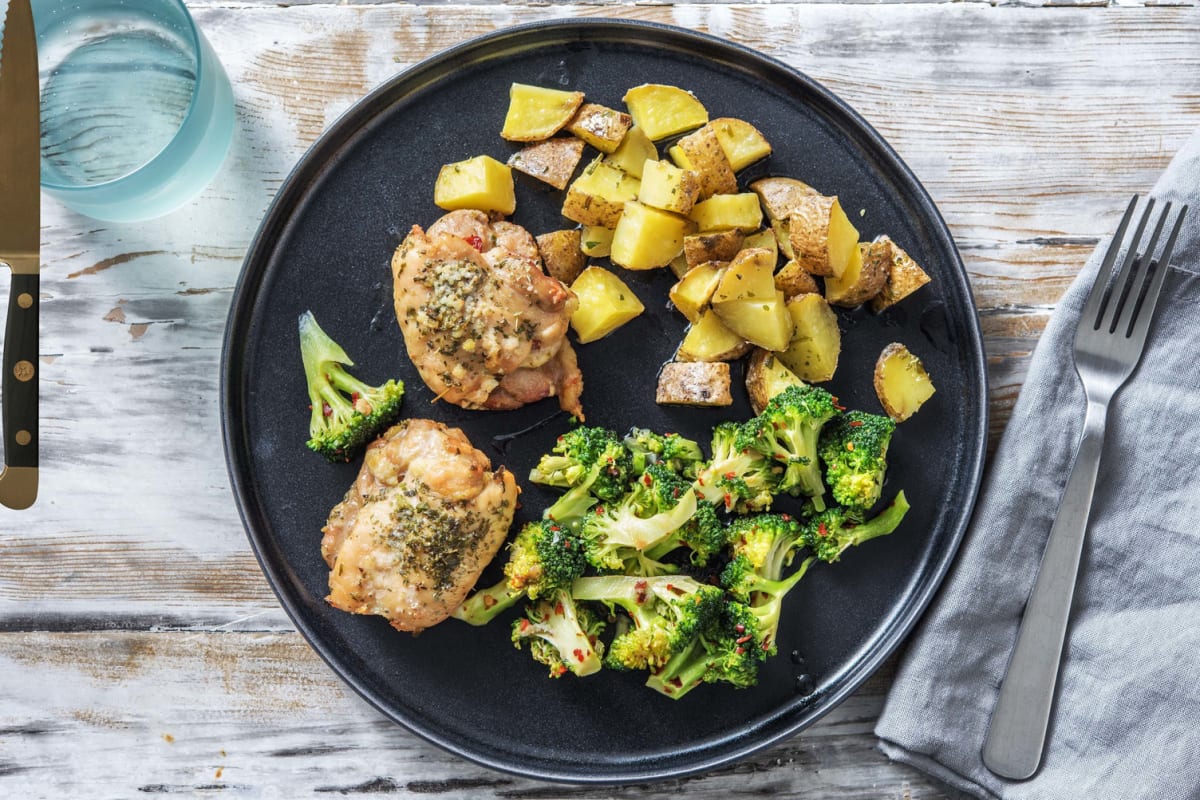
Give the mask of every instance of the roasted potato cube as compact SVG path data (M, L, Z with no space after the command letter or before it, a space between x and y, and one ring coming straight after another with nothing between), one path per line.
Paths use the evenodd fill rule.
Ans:
M690 160L679 146L675 144L668 149L668 154L670 158L676 165L682 169L687 169L692 170L694 167Z
M689 265L693 266L711 261L718 261L729 262L740 252L743 246L744 236L740 230L732 229L727 231L713 232L686 236L684 242L684 254Z
M692 230L692 224L685 218L633 201L626 203L614 232L610 256L613 262L628 269L641 270L665 266L682 251L684 237Z
M618 148L604 160L609 163L640 179L642 175L643 166L647 160L658 161L658 153L656 147L641 128L633 126L628 131Z
M505 215L512 214L516 205L514 185L510 167L488 156L479 156L443 166L439 172L434 189L434 203L444 210L472 209L486 212L495 211Z
M886 262L881 258L865 259L866 253L870 245L861 242L852 254L851 260L840 278L830 276L825 281L825 297L831 304L851 308L856 307L875 297L887 282L887 271Z
M814 195L798 199L789 219L789 236L795 259L803 268L816 275L840 277L849 263L853 253L857 250L858 232L842 209L837 197Z
M517 83L513 83L510 88L510 102L501 134L502 138L512 141L538 141L547 139L564 127L573 118L583 101L584 93L558 90Z
M628 114L593 103L584 103L578 110L567 126L568 131L602 152L609 153L616 151L632 124L632 119Z
M580 176L569 186L561 213L564 217L583 224L615 229L626 202L636 198L640 183L637 179L598 158L588 165Z
M599 226L587 225L582 228L580 240L581 251L588 257L596 258L607 257L611 251L611 245L614 229Z
M571 288L580 301L578 307L571 317L571 326L576 332L582 345L602 338L642 313L644 307L634 292L612 272L597 266L591 266L584 270L572 284Z
M881 404L890 418L901 423L909 418L935 393L935 388L921 361L902 344L892 343L883 350L875 366L874 375L874 386Z
M642 129L651 141L655 141L702 126L708 121L708 112L700 101L689 92L674 86L655 84L645 84L629 89L623 98L636 126Z
M871 243L863 254L865 271L867 261L881 264L886 273L884 283L880 290L871 300L870 307L872 311L879 312L911 294L931 280L929 275L902 249L884 234Z
M761 414L770 399L791 386L805 384L802 380L788 369L777 357L775 353L756 347L749 360L746 372L746 384L750 402L755 414Z
M706 199L716 194L729 194L737 192L737 181L732 167L712 127L706 125L699 130L680 139L677 145L688 165L687 169L694 170L698 175L701 199Z
M687 264L685 255L681 253L673 259L668 266L677 279L682 279L690 269L689 265Z
M673 304L692 324L696 323L703 311L707 308L728 264L724 262L712 261L693 266L671 289L669 295Z
M509 166L546 183L560 190L565 189L581 159L584 143L579 139L572 137L558 137L530 145L512 154L508 161Z
M795 326L788 347L778 354L778 358L798 377L807 382L818 383L831 379L835 373L840 352L840 335L836 316L821 294L811 293L797 296L785 304Z
M770 154L773 149L759 130L748 122L734 118L717 118L710 123L733 170L738 171Z
M770 259L769 251L758 249L743 249L735 257L723 274L722 279L712 298L713 303L740 300L761 300L773 297L776 291L773 278L774 261Z
M793 322L786 308L786 302L782 292L775 291L768 297L735 299L718 303L714 300L712 309L729 329L750 343L768 350L778 351L788 347L793 333Z
M776 288L784 292L785 296L789 299L798 295L809 293L820 293L820 287L814 277L800 266L795 260L790 260L776 274L774 280Z
M730 370L728 362L671 362L664 365L660 373L656 394L656 403L666 405L677 405L719 407L732 405Z
M773 258L778 262L779 251L777 239L773 231L768 228L749 235L745 236L742 247L749 248L767 249L773 254Z
M751 193L716 195L695 205L688 217L696 222L699 230L705 232L738 229L746 233L757 231L761 227L762 213L757 196Z
M698 197L699 185L696 173L689 170L683 170L665 161L648 161L644 163L638 199L643 204L682 215L689 213Z
M550 232L535 237L547 273L564 284L569 285L579 276L586 264L586 257L581 249L581 232L578 228Z
M727 361L739 358L749 351L751 345L742 338L728 329L711 309L705 309L700 316L689 328L676 354L677 361L697 361L704 362Z
M766 177L750 183L750 188L760 199L770 221L790 219L792 211L803 197L818 195L817 191L810 186L796 179L785 177Z

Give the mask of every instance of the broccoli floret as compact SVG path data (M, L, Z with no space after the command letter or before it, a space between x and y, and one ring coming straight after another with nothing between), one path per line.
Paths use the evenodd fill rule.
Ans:
M661 491L666 482L662 475L657 476L648 470L646 474L650 479L649 487L643 482L618 502L597 506L584 517L578 531L586 543L587 561L598 569L622 572L628 559L635 558L638 553L656 545L689 521L697 509L696 493L689 486L676 497L673 486L669 491Z
M886 456L888 447L895 428L895 422L888 417L857 411L849 411L826 426L820 438L820 455L825 464L827 482L834 501L845 507L866 512L879 500L887 465Z
M699 501L694 515L681 527L661 542L648 549L645 554L647 558L658 561L683 546L690 550L689 560L695 566L705 566L713 556L722 551L728 542L727 529L718 518L715 507L711 502Z
M772 489L776 481L772 471L772 463L758 451L751 446L752 442L743 429L743 425L726 420L714 428L712 438L712 460L699 471L696 479L697 493L706 501L724 506L725 510L736 510L742 512L768 510L772 501Z
M685 438L676 433L661 434L645 429L633 428L624 439L624 443L632 457L633 474L643 473L650 464L662 464L675 473L690 480L695 478L698 469L704 457L700 446L694 441Z
M524 597L535 599L565 587L583 574L586 565L584 541L567 528L545 519L526 524L510 544L508 559L504 567L504 578L496 585L475 591L451 615L472 625L484 625Z
M721 576L721 582L733 598L747 605L756 619L756 645L768 655L776 653L776 636L784 598L803 576L813 559L808 559L788 577L783 576L784 570L791 562L795 551L806 544L804 526L787 515L770 514L735 519L730 525L731 559Z
M602 501L613 501L625 493L630 476L631 455L615 433L603 428L580 426L559 437L550 454L544 455L529 476L529 480L535 483L569 489L581 486Z
M818 457L819 437L824 426L839 413L835 400L824 388L808 385L789 387L771 399L759 416L746 423L746 431L753 447L783 468L778 476L775 491L810 497L818 510L824 507L822 497L825 491Z
M739 688L747 688L757 684L759 665L768 655L760 645L761 638L758 631L758 619L747 605L735 601L725 601L717 624L697 638L692 646L676 654L657 672L651 675L646 685L673 699L678 699L702 683L725 682Z
M587 608L576 604L568 591L558 590L551 595L528 607L525 617L513 622L512 641L518 649L528 640L533 659L548 666L550 677L560 677L568 671L580 677L592 674L601 669L604 647L598 636L604 629L604 622Z
M682 496L692 488L692 484L680 477L664 465L652 464L635 481L630 491L630 501L639 517L645 518L668 511L676 506Z
M874 538L892 533L899 525L909 508L904 492L900 491L890 505L869 521L861 522L857 514L847 509L832 507L810 518L804 525L804 540L806 545L813 550L817 558L827 562L835 562L846 549Z
M619 575L581 578L572 583L571 593L577 601L594 601L603 603L613 610L620 609L628 614L633 624L631 628L618 634L609 646L604 664L619 669L658 669L672 657L690 647L717 623L724 603L724 594L720 588L701 583L686 576L641 577Z
M379 386L369 386L349 373L344 367L355 365L342 348L321 329L310 310L299 316L298 328L301 352L311 407L308 447L331 461L347 461L356 456L363 446L376 437L400 411L405 386L398 380L390 380Z

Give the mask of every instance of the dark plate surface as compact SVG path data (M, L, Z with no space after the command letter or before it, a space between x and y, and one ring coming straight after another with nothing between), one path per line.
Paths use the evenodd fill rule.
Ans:
M896 647L925 607L952 558L974 502L985 446L986 391L981 337L966 277L950 236L929 197L888 145L844 103L803 75L743 48L678 29L623 21L571 21L523 26L466 43L397 76L355 106L309 151L280 191L249 252L229 318L223 365L223 420L227 460L240 511L263 569L298 628L341 678L391 718L444 748L483 764L531 777L586 782L644 781L705 770L753 752L806 727L841 701ZM308 308L358 363L357 372L373 383L400 376L407 384L406 416L425 416L463 428L477 446L514 471L524 488L518 522L537 515L555 496L522 479L569 423L552 399L512 412L472 412L436 402L405 355L391 303L389 260L407 228L437 219L431 190L439 165L486 152L502 160L515 148L498 137L513 81L582 89L591 101L619 107L626 88L645 82L672 83L692 90L715 116L737 116L753 122L775 147L771 158L742 172L742 183L765 174L794 175L839 198L866 239L887 231L933 275L932 284L884 315L839 311L844 347L837 377L829 386L846 406L879 411L870 382L875 357L888 342L903 341L924 360L939 392L894 438L887 496L904 487L914 508L898 532L845 555L837 565L817 565L789 597L779 637L780 655L764 665L759 686L747 691L704 685L677 702L645 689L636 675L605 672L585 679L548 680L543 667L509 644L509 616L480 630L450 620L415 637L395 632L381 619L346 615L325 604L327 571L319 554L320 528L357 473L358 463L332 466L305 449L308 410L296 332L297 316ZM735 406L722 411L659 407L653 401L656 373L684 334L684 319L667 306L668 270L624 274L648 312L604 341L579 348L587 422L623 430L633 425L683 433L704 443L717 420L751 415L735 364ZM561 194L518 175L516 220L536 234L571 225L558 215Z

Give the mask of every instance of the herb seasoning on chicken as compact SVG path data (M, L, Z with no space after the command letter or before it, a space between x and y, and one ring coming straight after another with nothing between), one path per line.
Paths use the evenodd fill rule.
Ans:
M447 213L425 232L415 225L392 259L395 309L409 355L425 383L443 399L469 409L512 409L551 396L557 396L561 407L582 420L580 401L582 378L566 332L578 300L568 287L543 272L535 240L524 228L505 221L491 221L483 212L464 210Z
M515 509L518 489L512 474L502 467L492 472L489 458L470 444L463 432L429 420L414 419L397 424L367 448L362 469L343 501L333 508L323 532L322 553L330 569L328 603L350 613L383 615L398 630L417 632L443 620L457 608L505 540Z

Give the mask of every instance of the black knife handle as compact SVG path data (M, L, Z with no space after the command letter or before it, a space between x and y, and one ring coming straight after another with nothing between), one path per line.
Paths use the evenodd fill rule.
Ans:
M3 347L3 374L0 383L5 463L9 467L38 467L38 389L39 274L15 274L11 275L11 286Z

